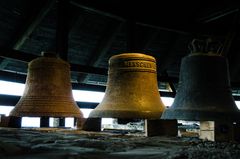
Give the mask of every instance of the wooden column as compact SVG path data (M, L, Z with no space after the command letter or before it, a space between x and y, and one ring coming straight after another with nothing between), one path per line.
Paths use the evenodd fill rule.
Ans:
M65 119L66 118L63 117L59 118L59 127L65 127Z
M177 120L175 119L170 120L160 119L145 119L145 136L149 137L156 136L172 136L176 137L177 135L178 130L177 125Z
M22 118L21 117L11 116L10 115L9 120L8 127L17 128L21 128Z
M82 129L86 131L93 131L97 132L101 131L101 118L87 118L84 124L83 125Z
M40 127L49 127L49 117L44 117L46 116L40 118Z

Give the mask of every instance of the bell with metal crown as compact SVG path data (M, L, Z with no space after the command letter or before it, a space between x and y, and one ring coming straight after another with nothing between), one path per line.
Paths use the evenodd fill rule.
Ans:
M166 119L173 119L195 121L220 121L229 120L234 121L238 119L240 115L237 107L232 96L232 93L230 85L228 65L226 58L222 56L217 54L207 53L200 52L200 53L195 52L183 58L181 62L179 84L176 96L174 101L171 107L165 110L161 118Z
M154 57L148 55L137 53L122 53L124 54L115 55L110 58L109 63L108 79L106 88L105 95L102 102L90 113L89 118L109 118L148 119L159 119L165 107L162 102L159 94L157 82L156 61Z
M10 113L10 116L25 117L25 116L32 117L71 117L82 118L83 116L79 108L73 98L72 92L72 88L70 80L70 67L68 63L64 61L59 58L53 53L44 53L43 57L40 57L33 60L28 64L28 72L25 87L24 93L15 107Z

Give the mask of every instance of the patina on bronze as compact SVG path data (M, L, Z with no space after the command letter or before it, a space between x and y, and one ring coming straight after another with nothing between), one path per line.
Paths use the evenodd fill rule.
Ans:
M109 118L131 118L154 119L159 119L165 107L164 106L160 98L157 82L156 61L154 57L148 55L137 53L125 53L117 55L111 57L109 61L109 66L107 86L106 88L105 95L102 102L90 113L89 117L94 118Z
M208 120L214 120L212 121L221 120L236 120L240 117L239 111L233 99L230 84L227 59L222 56L214 54L194 53L183 58L181 63L179 85L175 99L171 107L165 110L162 116L163 119L175 119L197 121Z
M24 117L22 116L39 117L43 117L47 116L52 117L73 117L82 118L83 116L79 108L73 98L72 93L72 89L70 79L70 65L66 62L57 57L55 53L44 53L44 56L33 60L29 63L28 67L28 71L24 93L15 107L10 113L10 116L17 116Z

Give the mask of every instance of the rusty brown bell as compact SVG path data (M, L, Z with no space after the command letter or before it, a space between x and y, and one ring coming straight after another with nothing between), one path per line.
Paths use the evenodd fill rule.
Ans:
M160 96L158 89L157 81L156 62L155 58L151 56L139 53L125 53L121 54L112 56L109 60L109 65L108 78L106 90L105 95L102 102L91 112L89 117L92 118L98 117L103 118L131 118L154 119L159 119L165 107L162 102Z
M44 56L35 59L31 61L28 65L28 72L25 87L24 93L15 107L10 113L10 116L18 116L22 117L24 116L39 117L43 116L56 117L73 117L82 118L83 116L79 108L73 98L72 92L72 88L70 80L70 65L66 62L57 57L56 54L50 53L44 53Z

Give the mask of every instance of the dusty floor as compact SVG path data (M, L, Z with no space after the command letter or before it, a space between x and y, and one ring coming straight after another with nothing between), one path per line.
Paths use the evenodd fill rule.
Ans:
M234 143L206 142L201 141L195 138L161 137L146 137L108 133L96 133L76 130L56 129L24 129L4 128L0 128L0 159L86 159L90 158L99 159L159 159L163 158L166 159L218 159L240 159L240 144Z

